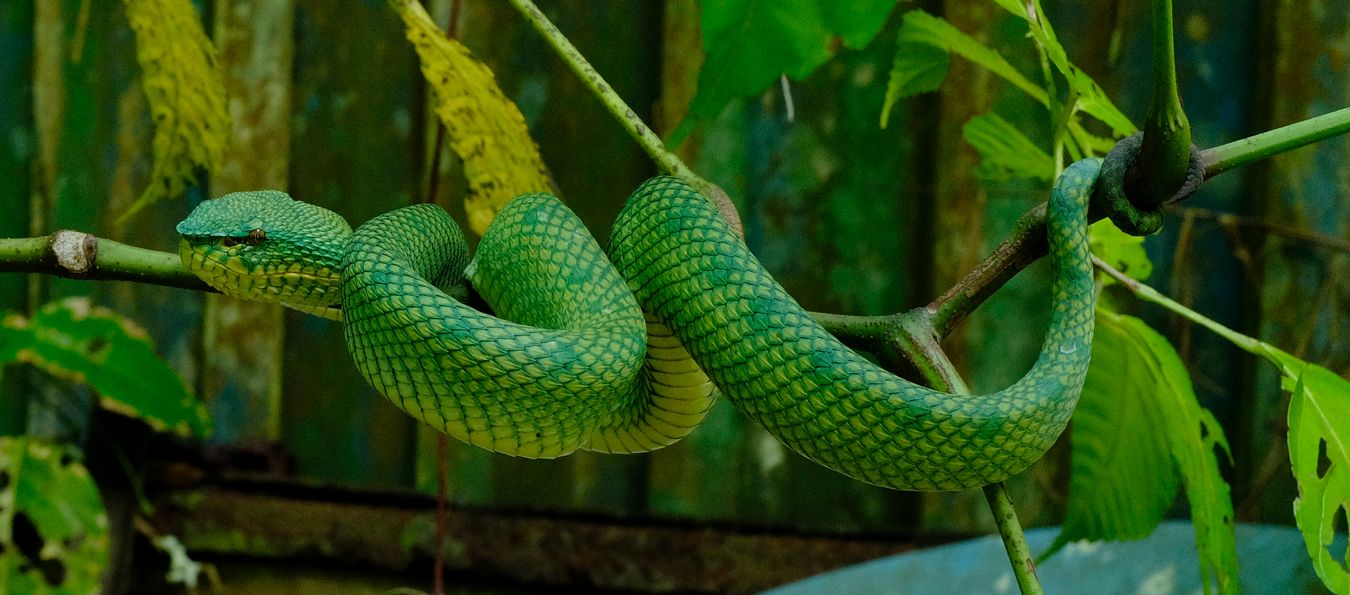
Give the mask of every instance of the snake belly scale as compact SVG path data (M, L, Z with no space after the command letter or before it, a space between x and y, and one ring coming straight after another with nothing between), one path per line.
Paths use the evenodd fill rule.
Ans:
M274 191L238 193L203 203L179 227L183 262L224 294L277 301L306 312L342 319L349 350L363 376L396 406L441 431L483 448L517 456L554 458L582 448L606 452L639 452L666 446L693 431L721 392L742 412L795 451L860 481L903 490L958 490L1004 480L1038 460L1062 432L1077 402L1091 353L1094 295L1086 237L1086 208L1101 162L1090 158L1067 168L1052 190L1047 222L1054 280L1050 324L1038 360L1022 379L999 392L978 396L946 394L911 383L876 366L832 337L770 276L708 200L677 178L656 177L638 188L616 219L607 255L570 211L551 195L518 196L495 217L471 262L463 235L442 209L422 204L381 214L352 233L339 216ZM468 280L498 316L487 315L457 300Z

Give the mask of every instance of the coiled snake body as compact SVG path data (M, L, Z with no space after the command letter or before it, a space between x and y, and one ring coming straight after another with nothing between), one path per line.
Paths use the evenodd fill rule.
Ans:
M637 189L614 223L608 258L574 215L555 198L540 193L518 197L497 214L471 263L463 235L444 211L425 204L379 215L353 232L338 215L275 192L237 193L201 204L178 228L184 264L225 294L277 301L307 312L342 319L349 350L363 376L398 407L441 431L481 447L521 457L556 457L584 448L606 452L638 452L666 446L695 429L721 390L736 407L792 449L854 479L897 489L942 490L981 486L1016 474L1041 457L1063 430L1077 401L1090 356L1094 295L1086 236L1086 204L1101 162L1083 159L1065 170L1052 191L1047 221L1054 279L1051 319L1041 353L1030 371L1012 386L988 395L955 395L927 389L893 375L850 350L818 325L757 261L708 200L676 178L656 177ZM467 279L501 318L481 313L455 299Z

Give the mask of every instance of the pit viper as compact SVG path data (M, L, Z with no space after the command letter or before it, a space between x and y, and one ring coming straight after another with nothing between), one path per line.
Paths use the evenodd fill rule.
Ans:
M675 442L696 428L719 394L795 452L860 481L902 490L954 490L994 483L1020 472L1041 457L1063 431L1079 397L1089 360L1093 329L1094 292L1086 233L1086 205L1101 163L1090 158L1068 166L1053 186L1046 217L1053 279L1049 326L1038 358L1025 376L1004 390L984 395L949 394L923 387L887 372L831 336L765 270L708 199L675 177L656 177L638 187L617 217L606 253L573 213L551 194L521 195L502 208L484 235L472 260L463 234L443 209L429 205L410 206L378 215L353 232L341 216L274 191L241 192L204 202L177 226L183 263L223 294L278 302L306 312L343 320L345 341L360 373L383 395L408 414L460 440L504 454L538 458L558 457L580 449L619 453L651 450ZM462 303L466 283L472 283L496 317Z

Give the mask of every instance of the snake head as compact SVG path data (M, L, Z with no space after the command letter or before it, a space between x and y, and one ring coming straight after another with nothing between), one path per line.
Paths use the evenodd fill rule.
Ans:
M180 235L179 253L185 266L210 285L225 294L248 299L278 302L306 311L335 307L340 301L340 259L351 228L339 215L317 206L295 200L283 192L266 190L234 193L201 204L175 228Z

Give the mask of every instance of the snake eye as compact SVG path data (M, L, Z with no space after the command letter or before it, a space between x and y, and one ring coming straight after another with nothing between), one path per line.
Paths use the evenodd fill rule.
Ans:
M246 237L233 237L229 236L220 238L220 242L222 246L227 248L236 246L242 244L248 246L256 246L266 239L266 233L261 229L251 229Z

